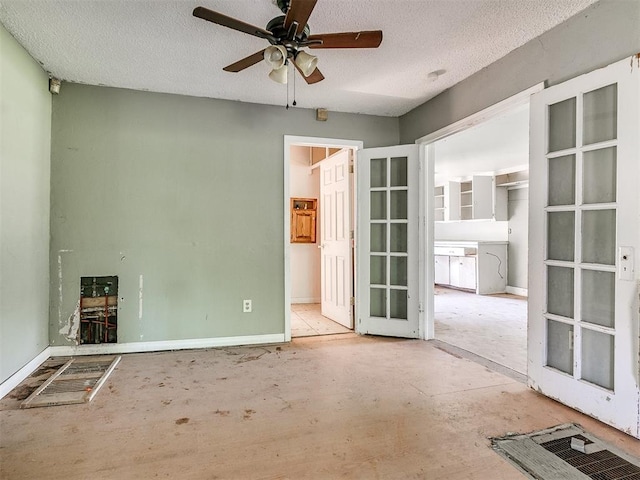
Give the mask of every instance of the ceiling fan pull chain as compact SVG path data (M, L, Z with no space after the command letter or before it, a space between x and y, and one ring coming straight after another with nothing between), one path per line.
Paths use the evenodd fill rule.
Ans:
M289 82L286 83L287 87L287 99L286 108L288 111L289 107ZM285 64L287 67L287 76L289 75L288 62L285 62Z
M292 105L295 107L297 105L296 98L296 74L294 70L293 75L293 101Z

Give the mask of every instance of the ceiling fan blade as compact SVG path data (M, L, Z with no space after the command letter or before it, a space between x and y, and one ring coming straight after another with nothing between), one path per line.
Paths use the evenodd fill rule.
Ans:
M317 49L342 48L378 48L382 41L382 31L377 30L375 31L349 32L310 35L307 41L312 42L317 40L321 40L322 44L310 43L307 47Z
M237 73L245 69L258 63L264 59L264 49L244 58L238 61L223 68L224 71Z
M300 34L306 25L311 14L318 0L292 0L287 11L284 24L284 28L288 30L291 26L293 22L297 22L298 26L295 33L296 35Z
M317 68L307 77L305 77L300 68L294 63L293 63L296 68L298 71L308 84L312 84L317 83L321 81L325 78L318 68Z
M236 19L200 6L194 9L193 12L194 16L228 28L255 36L260 38L269 39L273 38L272 33L259 27L251 25Z

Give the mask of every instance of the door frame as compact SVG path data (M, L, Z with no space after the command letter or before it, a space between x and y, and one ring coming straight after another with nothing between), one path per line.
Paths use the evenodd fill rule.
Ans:
M421 198L420 203L422 208L426 209L424 216L426 225L421 226L421 250L424 261L422 278L424 286L421 292L423 299L425 340L435 339L434 316L434 274L432 266L434 262L434 206L435 142L501 115L530 101L530 96L546 88L543 81L529 88L467 117L417 139L415 143L422 145L426 150L426 165L421 171L420 180L422 184L420 191Z
M291 291L290 224L289 220L290 210L290 150L292 146L297 146L343 148L350 148L356 151L363 149L365 143L360 140L354 140L305 136L284 135L283 173L284 177L284 259L284 338L285 342L291 342ZM352 267L352 280L355 281L354 274L356 267L355 258ZM357 201L355 185L354 186L353 198L355 204ZM355 219L352 219L351 228L355 230ZM354 171L356 169L354 161ZM355 184L355 174L354 175L354 184Z

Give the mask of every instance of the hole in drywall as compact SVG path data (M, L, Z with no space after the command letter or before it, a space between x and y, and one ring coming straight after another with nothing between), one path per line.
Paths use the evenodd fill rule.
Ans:
M79 344L117 343L118 281L118 276L99 276L97 277L81 277L80 300L80 319Z

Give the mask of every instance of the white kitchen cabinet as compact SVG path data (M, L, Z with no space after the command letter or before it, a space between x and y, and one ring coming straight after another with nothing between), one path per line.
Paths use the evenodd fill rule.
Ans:
M496 182L493 176L477 175L466 181L450 181L435 187L434 192L434 217L436 221L475 220L490 219L502 221L507 220L507 189L503 187L496 187Z
M437 186L434 189L434 221L445 221L460 220L461 209L460 208L460 182L453 181L449 181Z
M434 276L436 284L445 284L445 285L450 283L450 257L447 255L434 255L435 263L435 267Z
M440 242L435 242L434 253L434 276L436 284L469 290L479 294L505 293L506 289L507 275L507 242Z

